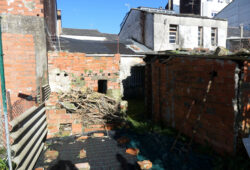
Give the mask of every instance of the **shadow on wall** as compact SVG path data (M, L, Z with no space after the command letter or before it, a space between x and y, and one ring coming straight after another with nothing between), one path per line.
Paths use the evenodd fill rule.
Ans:
M144 89L145 71L145 66L134 66L132 67L131 68L131 75L127 77L127 78L122 81L122 83L124 90L123 95L123 99L127 100L128 99L140 99L144 98Z

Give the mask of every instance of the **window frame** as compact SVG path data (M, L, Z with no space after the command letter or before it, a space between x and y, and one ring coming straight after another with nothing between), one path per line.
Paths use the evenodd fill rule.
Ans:
M204 30L202 26L199 26L198 29L198 45L199 47L203 47L204 43Z
M214 46L218 46L218 28L216 27L212 27L211 30L211 45ZM214 37L213 35L214 33Z
M178 42L179 36L179 26L175 24L170 24L169 27L169 43L172 44L179 44L179 40Z

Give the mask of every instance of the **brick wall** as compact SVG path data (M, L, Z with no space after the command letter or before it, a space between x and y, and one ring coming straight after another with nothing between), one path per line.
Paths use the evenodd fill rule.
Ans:
M242 87L241 86L242 108L243 115L242 120L243 120L242 122L243 136L246 137L248 136L246 135L250 133L250 62L246 62L248 61L244 62L244 71Z
M48 65L49 63L49 72L50 76L56 76L50 74L54 74L53 70L58 69L65 72L68 75L71 82L70 86L76 86L81 87L85 86L90 88L96 91L98 90L98 81L103 79L108 81L108 90L120 90L119 79L119 70L120 56L121 55L117 54L113 57L88 57L83 53L79 53L57 52L49 52ZM50 83L55 80L50 79ZM56 85L60 82L55 82ZM53 92L53 86L52 89Z
M35 53L33 37L32 35L26 34L27 35L17 34L3 33L2 37L3 41L4 64L5 69L6 83L6 89L10 91L12 103L19 99L18 97L18 93L20 92L28 94L32 93L31 92L36 90L36 66Z
M64 109L58 109L58 97L60 90L65 92L74 89L86 87L93 89L94 91L98 91L98 80L107 80L108 93L113 91L120 90L119 74L120 66L120 56L121 55L117 54L112 57L95 57L87 56L83 53L56 52L49 52L48 56L49 74L50 84L52 92L49 99L46 103L47 110L48 130L48 138L63 135L59 127L65 124L70 124L71 128L72 128L70 134L78 134L84 131L83 130L81 119L81 116L77 114L67 114Z
M237 100L235 85L235 70L238 65L237 62L230 60L209 59L185 56L187 57L175 57L170 59L158 58L150 64L148 61L146 68L146 98L149 114L153 119L155 121L164 125L174 127L180 130L187 136L192 137L193 133L193 129L196 125L196 121L199 114L202 113L201 117L200 126L194 138L195 141L201 143L210 143L214 149L220 152L226 152L231 153L234 151L235 143L235 114L238 110L235 110L233 102ZM202 102L211 76L210 73L215 70L217 74L212 84L210 93L208 95L206 104ZM243 107L245 108L245 114L249 115L249 92L250 86L246 86L246 91L242 93L244 97ZM191 106L193 101L196 103L192 106L190 117L182 129L185 118ZM245 77L247 71L246 65L248 64L248 70L250 63L245 63ZM248 79L249 77L249 69L248 71ZM245 81L250 82L245 78ZM239 67L242 68L239 63Z
M6 0L0 0L0 13L3 14L23 15L26 16L38 16L43 17L43 0Z
M81 116L78 114L67 114L65 109L60 109L55 106L58 104L58 93L52 93L49 100L47 101L46 102L46 112L48 127L48 131L47 138L50 138L62 135L64 134L60 134L60 125L65 124L70 124L71 128L71 130L69 134L67 135L79 134L82 132L83 126L82 128Z

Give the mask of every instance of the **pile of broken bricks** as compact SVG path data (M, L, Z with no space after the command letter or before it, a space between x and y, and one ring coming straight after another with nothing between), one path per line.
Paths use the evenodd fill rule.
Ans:
M88 133L87 135L77 136L75 140L77 141L84 142L89 138L108 138L107 134L100 132L95 132L93 133ZM47 163L49 163L58 158L59 152L55 150L47 150L44 155L46 164ZM149 160L146 160L142 161L137 161L138 167L143 170L147 170L152 168L152 162ZM87 162L83 162L85 163L80 163L74 164L75 168L79 170L90 170L91 168L89 163ZM139 149L135 148L127 148L126 150L126 154L134 156L136 156L140 153ZM131 140L127 137L123 136L124 137L121 137L116 140L119 145L125 145L129 143L130 141ZM79 151L79 158L82 159L87 157L87 153L86 150L83 149ZM92 132L96 130L96 128L100 128L99 130L103 128L98 126L100 125L94 125L90 128L94 128L92 129L93 131ZM43 168L39 167L34 170L44 170L47 168ZM92 131L90 130L89 130L90 132Z

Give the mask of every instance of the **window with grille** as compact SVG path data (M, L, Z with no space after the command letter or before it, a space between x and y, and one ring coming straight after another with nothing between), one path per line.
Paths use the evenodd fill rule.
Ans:
M202 27L198 27L198 46L203 46L203 28Z
M211 28L211 45L213 46L217 46L217 40L218 34L217 36L218 32L218 29L216 28Z
M178 44L178 25L170 25L169 30L169 43L174 44Z

